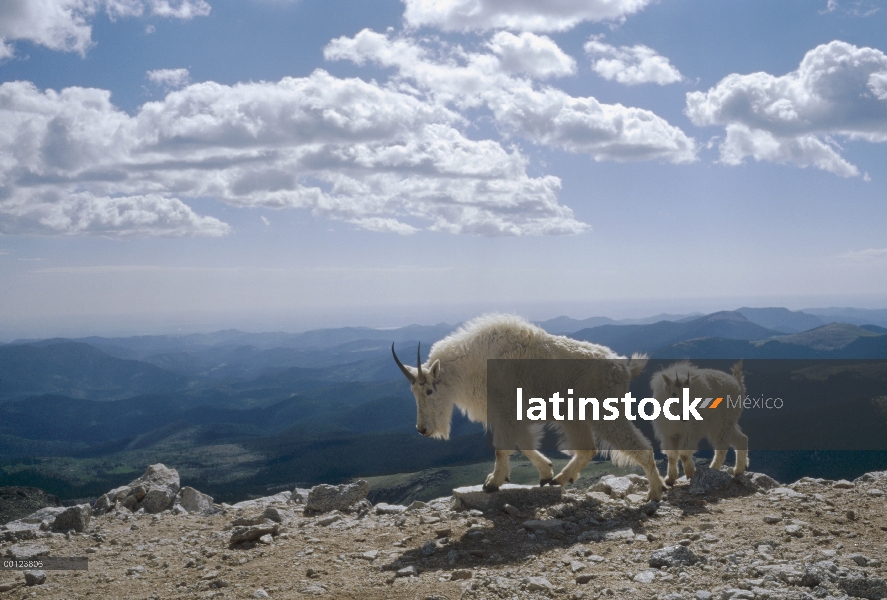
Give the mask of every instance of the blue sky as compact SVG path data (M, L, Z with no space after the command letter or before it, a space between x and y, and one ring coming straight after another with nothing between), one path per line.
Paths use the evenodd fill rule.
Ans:
M413 322L459 321L485 310L515 311L532 318L642 315L755 306L887 306L887 165L887 12L874 3L827 0L716 2L672 0L565 0L551 4L518 0L395 0L386 2L253 0L0 0L0 340L26 335L194 331L229 327L294 330L333 325L397 326Z

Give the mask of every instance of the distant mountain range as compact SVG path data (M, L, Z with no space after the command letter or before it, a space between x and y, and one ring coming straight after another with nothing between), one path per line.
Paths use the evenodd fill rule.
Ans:
M778 336L779 332L757 325L738 312L724 311L682 322L663 321L647 325L604 325L575 332L571 337L607 346L622 354L637 352L649 353L685 340L700 338L718 338L730 340L757 340Z
M167 461L182 465L187 480L223 499L238 499L281 482L334 481L357 475L378 475L486 460L489 451L480 426L455 415L452 435L464 437L454 444L423 438L415 432L415 400L389 352L392 342L404 363L413 364L418 343L424 360L432 344L458 327L442 323L385 330L357 327L290 333L248 333L235 330L179 336L21 340L0 347L0 485L35 485L69 499L112 488L152 462ZM606 345L621 353L646 352L654 358L887 358L887 312L821 308L818 312L748 307L705 315L664 314L632 321L595 317L581 320L561 317L540 323L547 331ZM849 321L831 322L829 309Z

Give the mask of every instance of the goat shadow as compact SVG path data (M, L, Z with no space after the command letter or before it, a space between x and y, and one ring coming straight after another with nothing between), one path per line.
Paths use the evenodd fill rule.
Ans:
M517 565L538 558L539 554L557 549L576 550L579 544L583 555L606 555L611 552L608 542L632 544L650 552L668 541L641 541L637 536L647 536L646 523L657 518L659 511L665 507L681 511L680 517L711 515L713 522L722 519L711 508L724 499L754 495L758 490L737 477L725 488L708 492L704 496L690 495L688 484L667 488L663 503L651 502L638 506L603 503L595 499L564 496L562 503L549 506L519 506L519 514L511 515L501 510L489 510L482 517L489 526L469 528L458 538L434 538L434 529L445 529L448 525L473 519L468 512L452 517L449 522L435 524L432 531L413 538L422 544L403 552L398 560L383 565L383 570L394 571L414 565L419 572L438 572L442 574L458 570L497 566ZM551 533L536 533L534 538L522 523L534 519L559 519L561 527L553 527Z

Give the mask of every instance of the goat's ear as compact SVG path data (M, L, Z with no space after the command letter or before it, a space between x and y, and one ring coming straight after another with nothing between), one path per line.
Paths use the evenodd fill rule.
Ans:
M672 388L674 383L664 372L662 376L663 379L666 383L669 388Z
M430 372L432 377L436 379L440 376L440 360L435 360L430 367Z

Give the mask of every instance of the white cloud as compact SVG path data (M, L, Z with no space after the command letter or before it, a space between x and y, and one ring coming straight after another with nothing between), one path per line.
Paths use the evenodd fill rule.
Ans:
M227 86L211 82L191 85L143 106L132 116L114 106L106 90L75 88L42 91L26 81L0 84L0 230L10 232L122 235L222 235L230 229L224 222L194 213L185 203L190 198L211 197L235 206L306 209L319 216L346 221L370 230L409 233L425 227L446 232L503 235L578 233L588 228L556 201L561 181L555 177L529 177L523 155L492 140L469 140L456 128L464 119L454 111L406 93L356 79L338 79L319 69L308 77Z
M857 0L849 2L840 3L836 0L828 0L826 8L819 12L823 14L839 12L855 17L869 17L877 12L881 9L873 2L862 0Z
M31 194L26 192L15 195L12 202L0 201L0 230L9 233L36 233L89 234L123 236L142 236L146 235L177 236L191 235L220 236L229 233L231 227L215 218L198 215L188 206L176 198L166 197L154 194L119 197L99 197L87 192L64 194L51 189Z
M589 40L584 46L584 50L592 58L592 69L602 77L606 79L628 85L635 85L645 83L653 83L664 85L681 81L683 77L667 58L657 54L652 48L642 45L616 47L603 42L596 37Z
M516 35L503 31L494 35L489 43L489 47L500 59L500 64L504 70L514 73L524 73L533 77L541 79L570 75L576 73L576 63L574 59L562 51L550 38L529 33L524 33Z
M24 40L55 50L84 54L93 43L91 39L91 20L102 8L112 18L149 15L161 17L189 19L210 14L210 5L204 0L3 0L0 4L0 58L13 54L9 42Z
M746 157L801 166L813 166L843 176L857 176L858 169L841 157L834 136L877 143L887 141L887 55L877 49L857 47L841 41L834 41L815 48L807 53L797 70L782 76L759 73L745 75L731 74L707 92L692 92L687 95L687 114L696 125L726 125L727 136L720 148L721 160L728 164L739 164Z
M463 108L485 106L491 111L496 122L506 134L523 138L532 142L590 155L596 160L637 160L662 159L677 163L695 160L695 141L651 111L615 104L604 104L591 97L573 97L557 88L536 86L531 80L514 76L503 64L502 56L495 54L468 53L457 47L448 56L437 56L411 39L390 39L384 35L364 29L353 38L337 38L326 47L324 56L331 60L350 60L360 65L368 61L397 69L396 83L416 87L440 104Z
M169 89L175 89L183 87L190 82L190 77L189 70L185 68L179 68L177 69L161 69L148 71L146 75L149 80L156 85Z
M887 260L887 248L871 248L864 250L847 252L841 255L842 258L858 261L874 261Z
M405 22L412 27L430 26L449 31L504 29L523 31L561 31L570 29L583 21L618 21L645 8L653 0L561 0L542 2L538 0L403 0L406 6L404 16Z

